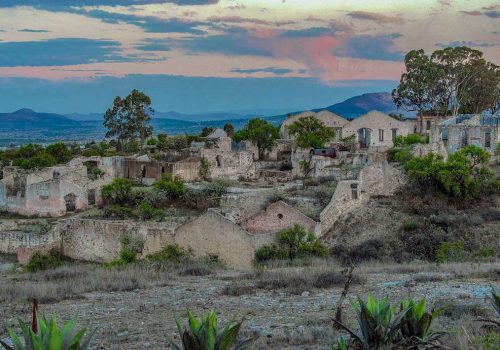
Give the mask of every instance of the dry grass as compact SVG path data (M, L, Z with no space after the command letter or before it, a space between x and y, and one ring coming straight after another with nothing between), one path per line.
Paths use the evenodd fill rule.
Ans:
M471 262L439 264L417 261L417 262L405 263L400 264L392 263L386 263L372 262L368 264L361 264L356 268L357 274L366 275L383 272L393 274L435 273L449 274L452 279L483 278L493 281L500 281L500 261L486 262Z
M226 287L223 293L229 295L234 294L241 295L247 292L253 293L255 288L269 290L283 289L292 294L298 294L315 289L319 289L344 286L345 278L339 268L335 268L323 260L321 265L319 264L320 260L309 261L309 266L294 266L267 268L263 270L258 270L245 276L246 282L238 281ZM354 275L353 283L358 284L363 283L364 279L360 278L358 275ZM249 286L256 286L250 289Z
M25 301L36 298L43 302L54 302L66 299L78 298L89 292L104 292L127 291L150 287L154 285L165 285L171 276L169 273L157 271L134 265L125 266L120 268L103 268L96 265L84 264L62 266L52 270L31 274L15 274L8 283L1 283L0 288L0 302Z

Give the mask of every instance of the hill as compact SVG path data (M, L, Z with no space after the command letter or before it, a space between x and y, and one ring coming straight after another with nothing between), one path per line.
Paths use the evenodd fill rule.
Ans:
M39 113L27 108L21 109L12 113L0 113L0 128L3 129L17 130L22 129L37 129L43 127L50 127L52 128L70 126L75 126L79 124L79 122L70 119L60 114L48 113Z
M392 112L395 113L401 113L408 116L412 115L397 109L397 108L393 101L390 93L384 92L380 92L376 93L368 93L350 98L342 102L323 108L314 111L327 110L348 119L355 118L367 113L368 111L377 110L387 114Z

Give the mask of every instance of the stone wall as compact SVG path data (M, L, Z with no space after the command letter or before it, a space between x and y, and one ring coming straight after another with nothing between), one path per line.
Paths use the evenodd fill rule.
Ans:
M214 210L210 209L203 215L183 225L177 230L175 238L176 243L183 247L191 249L195 255L200 257L209 256L217 259L225 264L229 267L242 270L247 270L251 269L255 251L259 247L264 244L268 244L274 241L274 235L253 235L246 231L235 223Z
M222 197L220 205L221 211L222 214L231 220L237 223L242 223L251 217L259 213L269 204L270 200L274 194L274 190L271 188L267 189L250 190L243 192L240 191L236 192L230 192Z
M371 196L390 196L403 187L408 181L406 174L401 170L387 163L387 161L380 161L364 167L359 174L358 179L340 181L337 186L330 202L320 214L320 228L321 235L328 233L335 225L338 220L350 212L366 203Z
M287 204L282 201L278 201L269 205L264 211L257 214L252 217L243 224L242 223L242 228L253 234L273 234L292 227L297 224L312 232L315 232L317 223L313 220L295 208Z
M256 172L253 166L253 157L252 152L249 151L227 152L216 149L201 149L201 156L207 159L210 165L209 176L210 179L225 178L231 180L236 180L242 177L247 177L250 171Z
M192 158L184 160L174 163L173 174L181 179L186 182L192 182L200 180L201 158Z
M62 242L61 246L63 255L75 259L88 261L105 262L109 262L118 257L121 250L121 238L125 235L135 235L144 239L144 245L143 254L144 256L161 250L165 245L174 243L174 235L175 229L181 225L181 222L161 222L157 223L149 222L140 222L124 220L100 220L79 218L61 221L61 238Z

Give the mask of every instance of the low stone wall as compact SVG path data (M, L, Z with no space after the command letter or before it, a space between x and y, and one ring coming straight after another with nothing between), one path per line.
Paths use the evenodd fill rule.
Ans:
M161 250L165 245L174 243L174 235L175 229L182 223L176 222L161 222L157 223L145 222L140 222L125 220L102 220L79 218L65 220L60 224L62 233L61 238L62 242L61 247L63 255L75 259L89 261L104 262L108 262L117 258L121 250L121 238L125 235L135 235L144 239L144 243L143 256L147 255Z
M20 225L25 224L30 224L31 220L5 220L0 225L0 253L13 254L17 253L18 248L23 247L35 247L52 243L60 240L60 229L55 225L48 233L41 234L30 232L24 232L20 230Z

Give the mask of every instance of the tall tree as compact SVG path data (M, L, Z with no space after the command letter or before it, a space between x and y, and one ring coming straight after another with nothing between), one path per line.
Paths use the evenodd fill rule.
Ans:
M493 113L497 113L500 108L499 99L500 74L498 66L485 60L481 51L465 47L450 47L436 51L429 56L422 50L412 50L405 57L406 70L401 77L400 84L392 91L393 100L397 106L410 111L416 111L420 114L427 113L438 114L479 113L488 109Z
M441 95L443 88L440 81L445 72L425 54L424 49L410 51L405 57L405 62L406 72L402 74L399 86L393 90L392 95L394 101L398 108L402 108L408 111L416 111L420 116L426 111L433 111L441 109L442 104Z
M309 117L300 118L289 126L289 134L296 136L297 145L302 148L323 148L326 142L332 140L335 136L335 132L324 125L325 124L313 116L307 116Z
M233 137L235 141L248 140L252 142L258 149L259 155L259 159L263 159L265 150L271 150L279 136L279 128L270 123L262 119L257 118L249 120L244 128L236 132Z
M225 132L226 132L229 137L232 137L234 133L234 126L232 124L228 123L226 123L223 128Z
M135 141L138 138L143 145L147 138L152 135L152 128L149 124L151 117L154 111L151 107L151 99L141 91L134 89L128 96L123 99L118 96L114 99L113 107L107 110L104 116L104 120L103 124L108 130L105 137L116 137L118 142L118 147L121 148L125 142Z
M481 51L462 46L460 47L448 47L444 49L435 51L431 56L432 61L434 62L444 71L443 82L446 89L444 96L453 115L457 115L462 104L466 103L467 94L465 93L467 89L478 76L487 62L482 58L483 54Z

